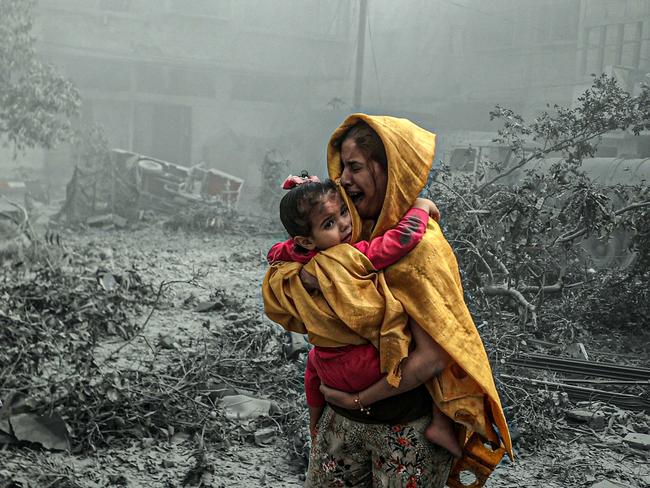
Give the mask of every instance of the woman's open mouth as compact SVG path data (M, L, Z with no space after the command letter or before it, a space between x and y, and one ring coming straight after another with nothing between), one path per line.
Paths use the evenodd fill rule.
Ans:
M364 196L364 192L357 192L351 191L353 192L348 192L348 195L355 206L362 200Z

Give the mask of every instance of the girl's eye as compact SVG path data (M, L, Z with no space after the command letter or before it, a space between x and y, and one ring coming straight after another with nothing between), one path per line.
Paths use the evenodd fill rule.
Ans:
M327 229L331 228L331 227L333 223L333 221L332 220L328 220L324 225L323 227L327 230Z
M346 215L348 213L348 209L345 205L344 207L342 207L341 211L341 215Z

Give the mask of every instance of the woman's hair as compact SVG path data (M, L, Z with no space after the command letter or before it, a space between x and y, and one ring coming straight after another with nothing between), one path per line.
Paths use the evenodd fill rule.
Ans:
M360 121L351 127L337 140L333 144L339 151L343 143L348 139L352 139L365 157L373 160L380 164L383 169L387 171L387 159L385 147L381 139L374 129L372 129L365 121Z
M306 182L292 188L280 201L280 218L283 225L291 237L302 236L310 236L312 232L311 219L312 212L316 205L320 203L324 197L327 198L337 194L336 184L331 179L327 179L321 182Z

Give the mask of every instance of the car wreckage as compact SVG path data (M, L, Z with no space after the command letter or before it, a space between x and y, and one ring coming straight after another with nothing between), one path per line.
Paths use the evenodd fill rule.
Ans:
M213 168L206 168L202 163L189 167L120 149L112 149L110 164L93 171L76 167L72 177L66 188L66 200L59 214L67 223L85 223L91 225L103 225L111 222L117 226L123 225L129 220L137 219L147 210L162 213L173 213L188 206L197 205L212 207L219 211L236 209L244 180L235 176Z

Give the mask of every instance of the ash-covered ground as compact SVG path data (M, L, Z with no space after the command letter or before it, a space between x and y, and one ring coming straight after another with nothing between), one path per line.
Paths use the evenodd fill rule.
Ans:
M207 232L168 231L156 220L119 230L59 229L53 243L42 242L41 265L26 270L5 268L3 306L11 302L15 308L2 310L3 321L28 321L44 330L36 339L45 365L26 363L36 353L14 336L22 351L5 342L3 358L16 364L3 364L0 383L5 426L8 420L15 435L0 451L0 487L60 487L301 486L308 449L307 421L302 382L305 353L289 358L285 333L263 315L260 287L266 268L265 252L282 234L250 235L246 228ZM488 481L487 487L649 486L648 445L629 443L628 433L649 434L648 415L592 401L578 405L547 394L548 407L540 408L534 429L519 423L515 464L505 459ZM579 408L595 414L591 418L576 424L570 412ZM76 329L72 330L56 322L76 313ZM44 427L36 418L61 419ZM536 392L519 385L524 395L534 396ZM89 335L83 331L99 329L101 333ZM62 444L71 447L69 452L59 450ZM46 297L35 303L30 297Z

